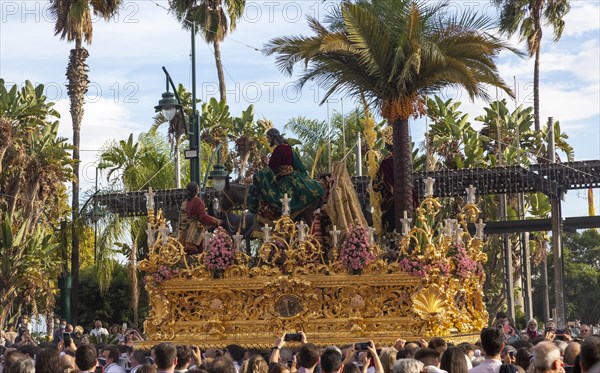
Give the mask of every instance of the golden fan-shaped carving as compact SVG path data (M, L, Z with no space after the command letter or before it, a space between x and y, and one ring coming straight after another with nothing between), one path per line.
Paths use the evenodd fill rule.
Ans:
M446 294L439 289L436 285L432 285L416 295L413 300L413 310L424 320L428 320L433 317L441 316L445 313L448 306Z

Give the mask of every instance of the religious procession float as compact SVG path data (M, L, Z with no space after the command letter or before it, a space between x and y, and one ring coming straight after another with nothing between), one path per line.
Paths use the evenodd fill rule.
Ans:
M305 222L291 220L288 195L283 195L281 216L270 223L261 224L259 244L251 256L242 246L244 237L239 231L231 236L220 227L203 234L202 250L192 255L167 227L163 211L155 208L151 190L147 196L149 257L138 264L150 298L150 310L144 325L148 338L140 347L149 347L163 341L198 345L204 348L237 344L247 348L271 348L274 339L286 332L304 331L311 342L321 346L350 343L369 338L379 346L392 345L399 338L412 340L437 336L453 341L474 341L488 318L483 299L482 285L484 278L483 265L487 259L483 251L483 226L475 197L475 188L469 188L466 203L453 219L442 219L439 200L433 197L433 179L427 179L425 195L411 220L405 215L401 233L383 250L374 228L369 227L360 213L331 228L325 237L315 234ZM350 211L355 204L351 192L343 207ZM476 223L477 231L472 237L467 229L467 223ZM340 210L328 207L333 213Z

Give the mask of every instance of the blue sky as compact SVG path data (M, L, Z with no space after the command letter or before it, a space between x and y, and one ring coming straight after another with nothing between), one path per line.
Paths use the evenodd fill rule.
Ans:
M97 150L110 138L124 139L130 134L147 130L152 121L153 109L165 88L161 66L166 66L176 83L180 82L191 89L190 36L166 10L167 1L125 1L118 18L107 23L99 19L95 19L93 44L89 47L90 86L81 135L83 188L93 186ZM248 1L245 13L236 30L222 45L230 110L236 116L251 103L255 105L256 116L270 119L281 129L290 118L300 115L322 119L327 119L327 105L319 106L323 92L315 85L309 85L299 93L292 88L293 78L288 78L276 69L273 57L266 57L258 51L270 38L285 35L309 34L305 16L310 15L321 19L336 2L307 0L303 1ZM552 43L550 30L546 31L541 59L541 116L558 119L575 149L576 160L600 159L600 0L571 1L572 11L567 15L564 35L558 43ZM46 85L47 96L56 101L62 116L60 131L64 137L71 137L71 124L65 86L65 70L71 45L54 36L54 24L47 10L47 2L0 0L0 76L8 82L22 84L26 79ZM517 77L517 103L532 104L532 85L533 61L503 54L498 61L501 75L509 84ZM199 98L204 100L218 95L217 80L212 51L199 36L197 42L197 86ZM585 215L587 204L584 191L570 191L562 207L566 216ZM455 10L473 9L495 17L496 10L489 2L464 0L450 3ZM463 103L461 109L473 118L481 113L485 102L479 101L471 102L460 92L444 92L448 96L460 96ZM411 124L413 139L418 142L422 141L425 127L422 122ZM333 97L329 105L330 112L341 111L340 97ZM354 102L348 97L342 103L346 112L354 107ZM600 209L600 193L596 189L595 206Z

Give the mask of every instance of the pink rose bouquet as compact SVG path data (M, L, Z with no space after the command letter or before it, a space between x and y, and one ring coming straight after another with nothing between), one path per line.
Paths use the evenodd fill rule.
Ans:
M359 225L350 225L350 231L342 243L340 253L340 260L349 270L360 270L369 264L373 260L375 259L375 255L371 252L369 243L368 230Z
M235 250L233 246L233 240L225 230L221 227L217 227L214 232L214 236L209 242L207 251L204 257L204 265L211 271L225 271L228 267L234 263L235 257Z

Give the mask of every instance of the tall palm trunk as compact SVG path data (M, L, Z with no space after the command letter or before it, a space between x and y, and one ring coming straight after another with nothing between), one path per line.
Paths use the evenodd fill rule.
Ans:
M540 103L539 94L539 78L540 56L540 48L537 48L535 53L534 70L534 83L533 87L534 99L534 123L536 134L541 130L540 121L539 107Z
M79 232L78 228L79 210L79 172L80 150L80 132L84 111L84 102L89 83L87 74L88 68L85 61L89 55L88 51L81 46L81 40L77 40L75 48L71 50L66 74L68 82L67 86L67 90L70 100L70 111L72 119L73 131L73 170L75 178L72 184L72 242L71 264L72 280L72 324L77 323L78 315L79 266Z
M220 98L221 102L226 102L226 87L221 57L220 42L217 38L213 42L214 46L215 60L217 71L219 83Z
M400 220L403 216L405 210L411 218L413 214L413 187L412 172L413 168L412 159L412 149L410 136L408 119L398 119L393 122L393 142L394 160L393 164L394 172L394 187L395 209L395 224L397 232L401 232L402 225Z

